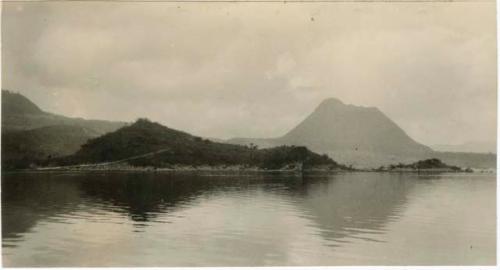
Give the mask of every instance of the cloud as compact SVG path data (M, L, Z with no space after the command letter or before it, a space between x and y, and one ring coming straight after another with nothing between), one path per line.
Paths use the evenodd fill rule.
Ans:
M137 3L66 2L42 3L26 2L22 3L4 2L2 21L2 67L3 87L24 93L47 110L67 115L129 121L142 116L148 117L172 127L211 137L249 136L254 137L280 136L303 119L322 99L333 96L352 104L378 107L399 124L415 139L430 144L496 139L496 51L494 2L464 3L235 3Z

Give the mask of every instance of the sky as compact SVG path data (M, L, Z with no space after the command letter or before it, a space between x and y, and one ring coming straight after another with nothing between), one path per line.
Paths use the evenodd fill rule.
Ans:
M46 111L83 118L131 121L143 117L201 136L220 138L281 136L305 118L324 98L335 97L348 104L377 107L404 129L413 139L425 144L458 144L470 141L496 141L496 91L497 87L495 2L453 2L392 3L384 2L277 3L81 2L2 2L2 87L25 95Z

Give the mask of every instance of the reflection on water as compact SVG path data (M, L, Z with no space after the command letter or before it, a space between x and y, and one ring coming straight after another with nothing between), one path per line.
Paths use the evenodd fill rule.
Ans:
M319 228L324 238L339 242L346 241L340 239L347 237L353 238L358 237L366 240L379 241L374 237L370 237L371 234L379 234L383 232L383 227L385 223L398 217L401 209L405 202L407 193L411 191L413 181L406 181L400 174L344 174L331 179L327 179L309 186L307 192L299 206Z
M2 175L2 231L3 258L5 266L255 266L278 265L371 265L495 264L495 211L496 204L494 175L437 174L431 175L376 173L345 173L327 176L294 176L272 175L232 176L202 176L159 173L19 173Z

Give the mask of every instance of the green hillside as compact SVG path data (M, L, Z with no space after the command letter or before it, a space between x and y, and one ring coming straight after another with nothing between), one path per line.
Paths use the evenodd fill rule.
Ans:
M241 165L266 169L278 169L298 163L302 163L305 169L317 166L326 166L331 169L346 168L338 164L325 155L319 155L310 151L306 147L284 146L260 150L255 147L218 143L163 126L145 119L140 119L133 124L122 128L116 131L88 141L80 150L73 155L59 160L59 165L90 164L118 161L128 159L125 163L135 166L151 166L161 168L167 168L173 165L201 166L206 165L210 166ZM140 156L149 153L158 153L142 158L129 159L135 156Z

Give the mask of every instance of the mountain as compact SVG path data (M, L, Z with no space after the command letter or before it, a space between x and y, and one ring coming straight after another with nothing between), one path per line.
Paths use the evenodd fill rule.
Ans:
M267 139L253 139L237 138L229 140L228 143L247 144L254 144L260 147L269 147L279 145L301 145L309 147L313 151L335 155L335 159L362 167L378 165L377 161L384 159L383 164L392 160L397 161L399 157L417 154L422 155L433 150L413 140L396 124L377 108L348 105L335 98L325 100L304 120L282 137Z
M327 149L331 151L349 151L372 152L398 155L410 153L420 153L431 152L430 148L418 143L412 139L398 126L378 109L371 107L363 107L351 105L347 105L336 99L332 98L324 101L317 107L315 111L297 126L282 137L278 139L278 143L285 144L297 144L310 146L313 149Z
M389 164L402 162L409 163L422 159L433 158L439 158L448 163L466 167L474 165L481 167L495 167L495 156L481 156L465 154L455 154L436 152L424 145L417 142L407 135L400 127L377 108L348 105L335 98L331 98L323 101L308 117L287 133L281 137L267 139L233 138L226 142L247 145L252 144L261 147L271 147L279 145L300 145L305 146L318 153L325 153L339 162L363 168L373 168ZM449 162L451 160L459 163Z
M467 143L453 145L451 144L432 145L431 148L437 151L450 152L458 152L481 153L496 153L496 142L465 142Z
M305 147L284 146L259 150L251 147L222 143L218 143L180 131L163 126L145 119L139 119L135 123L99 137L90 140L85 144L74 155L59 159L59 165L64 165L110 163L118 161L134 166L149 166L163 168L167 168L178 165L197 166L238 166L257 167L263 169L280 169L302 163L305 168L320 166L326 166L331 169L346 168L338 164L325 155L319 155L310 151Z
M2 90L2 132L36 129L41 127L67 125L72 126L77 126L93 130L98 134L102 134L113 131L125 125L125 122L118 122L99 120L88 120L80 118L72 118L46 112L41 109L29 99L18 93L6 90Z

